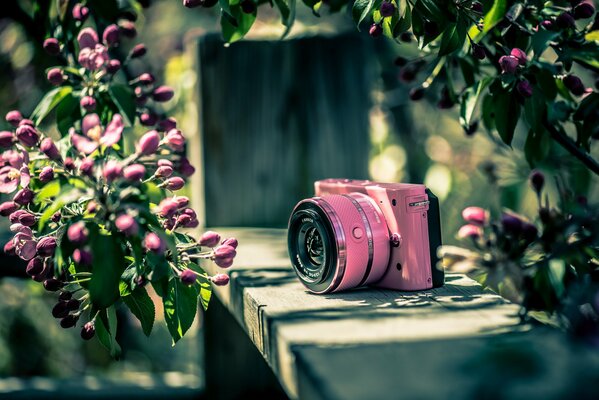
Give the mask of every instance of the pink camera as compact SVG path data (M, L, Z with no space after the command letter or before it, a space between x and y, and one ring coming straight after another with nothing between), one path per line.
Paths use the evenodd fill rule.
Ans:
M444 277L436 252L441 243L439 209L438 198L422 184L384 183L346 179L327 179L315 182L315 197L302 200L295 207L290 217L288 233L288 247L293 267L302 283L313 293L336 292L366 285L408 291L423 290L443 285Z

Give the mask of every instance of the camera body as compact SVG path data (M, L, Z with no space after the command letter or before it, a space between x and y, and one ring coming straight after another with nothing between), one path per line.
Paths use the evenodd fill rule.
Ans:
M444 279L443 270L437 268L438 260L436 251L441 242L439 207L438 198L422 184L386 183L346 179L326 179L315 182L316 197L299 201L290 219L288 244L292 263L300 279L308 289L316 293L336 292L364 285L407 291L423 290L441 286Z

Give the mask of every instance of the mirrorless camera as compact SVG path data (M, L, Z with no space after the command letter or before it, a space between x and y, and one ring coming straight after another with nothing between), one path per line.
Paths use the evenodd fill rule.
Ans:
M439 205L437 197L422 184L386 183L346 179L326 179L315 182L315 197L302 200L295 207L290 217L288 229L288 248L292 264L301 282L311 291L318 294L341 291L365 285L408 291L422 290L442 286L444 281L444 272L437 256L437 249L441 244Z

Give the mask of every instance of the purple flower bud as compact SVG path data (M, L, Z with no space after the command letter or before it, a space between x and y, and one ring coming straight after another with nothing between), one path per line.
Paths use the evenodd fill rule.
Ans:
M69 311L77 311L79 308L81 303L79 300L75 299L71 299L66 302L66 306Z
M171 177L164 182L164 188L165 186L168 190L175 191L179 190L184 186L185 182L181 177Z
M109 160L105 165L103 173L103 175L107 182L111 182L120 177L122 173L122 167L118 161L114 160Z
M222 245L227 245L234 248L235 250L238 246L238 241L236 238L232 237L226 239L221 242Z
M114 24L111 24L106 27L103 33L103 42L104 42L106 46L113 46L118 44L120 39L120 35L118 26Z
M545 182L545 178L543 173L537 170L533 170L531 173L529 178L531 185L537 194L540 194L543 188Z
M584 19L592 17L595 12L595 7L592 2L587 0L582 2L576 6L575 6L573 10L574 18L577 19Z
M549 30L551 30L553 27L553 22L550 20L544 20L541 22L541 26L546 29Z
M154 90L152 94L153 99L158 102L164 102L168 101L172 99L174 95L174 93L173 89L167 86L160 86Z
M196 212L191 208L186 208L181 212L183 213L191 216L193 220L197 218Z
M155 77L150 73L142 73L138 78L139 83L143 84L144 85L150 85L154 83L155 81Z
M87 242L89 234L89 232L85 225L84 221L79 221L71 225L70 225L67 231L67 236L70 242L76 245L81 245Z
M232 246L226 245L220 245L214 249L214 255L213 257L215 261L219 260L220 259L233 259L236 255L236 250Z
M156 123L158 118L156 114L155 113L147 112L143 112L139 117L140 123L144 126L154 126Z
M585 93L585 87L580 78L574 75L571 74L564 77L563 80L564 85L569 89L571 93L577 96L579 96Z
M200 238L199 242L200 246L213 247L214 247L219 244L220 239L221 239L220 235L216 232L212 231L206 231Z
M137 31L134 22L127 20L120 20L118 23L119 28L122 35L128 38L133 38L137 35Z
M127 236L132 236L137 234L139 229L138 225L134 218L126 214L118 216L115 222L115 225L118 230Z
M51 279L44 280L43 283L44 288L48 291L54 292L59 290L59 289L63 287L63 283L59 280L54 278L49 278Z
M80 101L80 106L87 111L94 111L96 108L96 99L90 96L84 96Z
M39 175L39 178L41 182L46 183L54 179L54 171L52 167L50 166L45 166L41 171Z
M39 136L35 128L29 125L20 125L16 130L16 136L20 143L27 147L33 147L37 144L39 140Z
M166 166L162 166L158 167L155 174L157 177L166 178L170 177L172 175L173 171L172 167L168 166L164 165Z
M501 223L505 232L509 234L516 235L520 234L522 227L522 220L516 216L508 213L504 213L501 218Z
M161 201L158 207L159 211L158 212L161 217L166 218L167 218L173 215L178 209L178 203L174 200L170 198L166 198Z
M36 248L38 254L43 257L49 257L53 255L57 246L56 238L49 236L41 239L38 241Z
M564 12L558 16L555 21L556 25L561 29L566 29L575 27L575 20L573 16L568 12Z
M526 65L526 64L528 60L526 53L522 50L518 48L513 48L510 53L511 56L515 57L518 61L519 65Z
M19 121L18 126L28 125L32 127L34 127L34 124L32 120L28 119L21 119L23 120Z
M177 202L179 208L184 208L188 206L190 202L188 197L184 196L179 196L173 199ZM195 214L194 216L191 217L195 217Z
M218 258L213 261L220 267L223 268L227 268L231 267L234 261L234 259L232 258Z
M39 274L42 272L44 265L43 259L39 257L35 257L30 260L27 265L26 269L26 273L30 276L34 276Z
M107 73L114 74L120 70L121 66L121 64L119 60L115 59L110 59L112 60L109 60L106 66Z
M256 4L251 0L242 0L240 4L242 12L246 14L251 14L256 12Z
M79 171L84 175L89 177L93 176L94 162L95 161L91 158L84 158L81 162L79 166Z
M395 7L393 3L385 1L383 1L380 7L380 13L382 17L390 17L394 14L395 10Z
M160 159L157 161L157 165L160 166L168 166L173 167L173 163L170 160L166 159Z
M189 177L194 174L195 170L195 168L191 165L189 161L186 157L182 157L179 162L178 170L183 176L188 177Z
M484 208L471 206L466 208L462 212L462 216L465 221L472 224L480 225L484 225L488 222L489 216L488 212Z
M170 131L171 129L175 129L177 126L177 122L175 118L171 117L168 118L160 121L158 125L159 125L159 128L163 131Z
M424 97L425 93L425 89L420 86L412 88L409 92L409 97L412 101L416 101L420 100Z
M532 96L533 92L533 88L531 84L528 80L522 80L517 83L516 88L518 92L521 96L525 98L529 98Z
M72 292L66 291L64 291L60 293L59 298L58 296L59 301L65 301L70 300L72 296Z
M203 5L204 1L205 0L183 0L183 5L188 8L194 8Z
M92 321L88 322L82 327L81 332L81 338L84 340L89 340L93 338L95 334L95 327Z
M7 148L12 147L13 144L15 140L13 133L9 131L3 131L1 132L0 133L0 148Z
M511 56L504 56L500 57L499 62L500 67L502 71L502 73L507 74L514 74L516 71L519 64L519 62L517 58L513 56L509 55Z
M125 178L126 179L130 181L138 181L142 179L145 175L146 170L144 166L141 164L134 164L129 166L128 166L124 169L123 174Z
M177 129L173 129L167 132L165 136L166 143L170 147L175 151L183 151L185 144L185 139L181 132Z
M58 55L60 52L60 44L56 38L47 38L43 43L43 47L47 54L54 56Z
M62 215L60 211L57 211L52 215L51 220L52 222L57 223L61 220Z
M91 214L96 213L97 209L97 204L95 201L91 201L87 204L86 211L86 212Z
M67 315L66 317L62 318L60 322L60 326L65 329L67 329L75 326L77 322L79 317L76 315L70 314L72 315Z
M82 3L78 3L76 4L75 4L72 11L72 15L75 20L82 22L88 17L89 13L89 9L81 4Z
M181 227L188 227L188 226L192 221L192 219L189 215L185 214L180 214L176 219L176 226Z
M12 201L8 201L0 204L0 215L5 217L8 216L18 210L19 206L18 204Z
M18 110L12 110L7 113L5 117L6 121L13 126L16 127L23 118L21 114Z
M53 141L49 138L44 138L41 142L40 146L40 150L50 159L56 161L60 160L61 158L59 151Z
M73 253L73 260L77 265L84 266L89 266L92 264L93 260L93 256L92 254L89 250L85 249L75 249Z
M538 231L535 225L528 223L523 223L522 230L522 236L527 242L531 242L535 240L538 236Z
M469 238L475 239L481 237L482 235L482 230L479 226L470 224L469 224L462 226L459 230L457 234L458 238L462 239Z
M144 246L148 252L150 251L160 255L164 253L166 247L164 241L156 233L150 232L145 235L144 242Z
M130 58L138 58L143 56L147 53L147 49L145 45L141 43L134 46L130 53Z
M14 244L12 239L5 243L5 244L3 248L5 254L13 256L16 255L15 248Z
M34 225L36 221L36 217L32 214L28 212L24 211L24 212L20 214L18 218L18 222L23 225L26 226L30 227Z
M374 23L370 26L369 31L369 33L371 37L379 37L382 35L383 31L381 25Z
M19 223L19 219L21 215L28 213L27 211L23 210L16 210L9 215L9 220L11 224Z
M180 277L182 283L186 285L192 285L196 282L197 276L197 275L193 270L189 269L185 269L185 270L181 272L179 277Z
M160 144L160 136L156 130L152 130L144 134L139 140L137 148L137 152L142 155L148 155L152 154L156 152Z
M69 313L69 309L67 307L67 302L65 301L60 301L53 307L52 312L52 314L54 318L62 318L66 317Z
M476 1L471 4L471 10L476 13L481 14L483 13L483 6L481 2Z
M480 60L482 60L486 58L486 54L484 46L480 45L476 43L472 42L471 46L472 50L472 55L476 58Z
M64 80L64 77L61 69L59 68L53 68L48 71L47 76L47 80L53 85L58 86L62 84Z
M228 275L224 274L218 274L216 275L211 277L210 280L217 286L224 286L228 284L230 279Z
M13 201L18 204L22 205L26 205L30 203L33 199L35 193L28 188L23 188L17 192L13 198Z

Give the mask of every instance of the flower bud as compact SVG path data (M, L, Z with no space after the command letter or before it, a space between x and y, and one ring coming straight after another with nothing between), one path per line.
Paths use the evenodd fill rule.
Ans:
M71 299L66 302L66 306L69 311L75 311L79 309L81 303L79 300L75 299Z
M16 255L15 251L15 247L12 239L5 243L5 244L3 248L5 254L13 256Z
M155 81L155 77L150 73L142 73L138 78L139 83L143 84L144 85L150 85L154 83Z
M558 16L555 21L556 24L558 28L562 29L566 29L575 27L575 20L573 16L568 12L564 12Z
M157 168L155 175L158 177L163 178L167 178L171 176L173 172L173 171L172 167L168 166L164 165L166 166L161 166Z
M47 38L43 43L43 48L46 52L48 54L52 56L55 56L59 54L61 49L60 48L60 44L56 38Z
M59 289L63 287L63 283L59 280L54 278L49 278L51 279L44 280L43 283L44 288L48 291L54 292L59 290Z
M545 178L543 173L537 170L533 170L529 178L531 185L537 194L540 194L543 188L545 182Z
M105 165L103 173L103 175L107 182L111 182L120 177L122 173L122 167L118 161L114 160L109 160Z
M218 259L214 259L215 264L222 268L227 268L231 267L234 261L234 259L232 258L216 258Z
M137 148L137 152L142 155L148 155L152 154L156 152L160 144L160 138L158 132L155 130L151 130L143 135L139 140Z
M110 59L112 60L109 60L106 66L106 71L111 74L114 74L120 70L121 66L121 64L119 60L115 59Z
M171 129L175 129L177 126L177 122L175 118L171 117L168 118L160 121L158 125L159 125L159 128L163 131L170 131Z
M33 199L35 193L28 188L23 188L17 192L13 198L13 201L18 204L22 205L26 205L30 203Z
M49 138L44 138L41 142L40 146L40 150L50 159L56 161L60 160L61 158L59 151L53 141Z
M61 301L65 301L70 300L72 296L72 292L68 291L64 291L62 292L61 292L58 298Z
M113 24L107 26L104 30L103 35L103 41L105 45L109 47L111 46L118 45L120 38L119 29L117 25Z
M214 249L214 259L217 260L217 259L234 258L236 255L236 250L232 246L226 245L220 245Z
M87 213L91 214L96 213L98 207L96 202L95 201L91 201L87 204L86 211Z
M211 277L210 280L217 286L224 286L228 284L230 279L228 275L224 274L218 274L216 275Z
M188 177L189 177L194 174L195 170L195 168L194 168L186 157L182 157L179 162L178 170L183 176Z
M232 237L226 239L221 242L222 245L227 245L234 248L235 250L238 246L238 241L236 238Z
M9 131L3 131L1 132L0 133L0 148L7 148L12 147L13 144L15 140L13 133Z
M164 102L168 101L172 99L174 95L174 93L173 89L167 86L160 86L154 90L152 94L153 99L158 102Z
M423 87L419 86L411 89L409 93L409 97L412 101L416 101L420 100L424 97L425 93L425 89Z
M480 45L476 43L472 42L471 44L472 54L476 59L482 60L486 58L486 54L484 46Z
M513 48L510 53L511 56L515 57L518 61L519 65L526 65L526 64L528 60L526 53L521 49L517 48Z
M158 212L161 217L166 218L170 217L171 216L177 211L179 207L177 202L174 200L170 198L166 198L161 201L158 207L159 211Z
M23 118L21 114L18 110L12 110L7 113L5 117L6 121L13 126L16 127Z
M123 174L125 178L126 179L130 181L140 181L145 175L145 171L146 173L145 167L141 164L134 164L129 166L128 166L124 169Z
M541 26L546 29L549 30L551 30L552 29L554 24L553 23L551 20L544 20L541 22Z
M80 106L87 111L94 111L96 108L96 99L90 96L84 96L80 101Z
M191 223L192 219L189 215L185 214L180 214L176 219L176 225L180 227L186 227Z
M193 270L189 269L185 269L185 270L181 272L179 277L180 277L182 283L186 285L192 285L196 282L197 276L197 275Z
M61 220L62 215L60 211L57 211L52 215L51 220L52 222L57 223Z
M168 190L175 191L179 190L184 186L185 182L181 177L172 177L167 179L164 183L164 188L165 186Z
M393 3L385 1L383 1L381 5L379 10L382 17L390 17L394 14L395 10L395 7Z
M462 212L462 216L465 221L472 224L481 225L485 225L488 221L489 216L487 211L482 208L478 207L466 207Z
M381 25L374 23L370 26L369 31L369 35L372 37L379 37L382 35L383 31Z
M85 225L84 221L78 221L68 227L67 232L67 236L70 242L76 245L81 245L87 242L89 234L89 232Z
M525 98L529 98L532 96L533 92L533 88L531 84L528 80L522 80L517 83L516 88L517 92L523 97Z
M4 216L4 217L8 216L13 213L19 209L19 205L16 203L12 201L8 201L0 204L0 216Z
M30 260L27 265L26 270L27 275L32 276L38 275L42 272L44 265L43 259L39 257L35 257Z
M41 239L38 241L36 248L38 254L43 257L49 257L53 255L57 246L56 238L49 236Z
M475 239L481 237L482 235L482 229L478 226L470 224L469 224L462 226L459 230L457 234L458 238L462 239L469 238Z
M20 143L27 147L35 147L39 140L39 136L36 129L29 125L20 125L16 130L16 136Z
M157 165L160 166L168 166L173 167L173 163L170 160L166 159L160 159L157 161Z
M67 315L66 317L62 318L60 322L60 326L65 329L67 329L75 326L77 322L79 317L75 315Z
M584 19L592 17L595 12L595 7L592 2L587 0L582 2L574 7L573 12L574 18L577 19Z
M179 196L173 199L177 202L179 208L184 208L188 206L190 202L188 197L184 196ZM191 216L194 217L195 217L195 215Z
M517 235L521 232L522 226L522 220L518 217L512 214L508 213L504 213L501 219L501 223L505 232L513 235Z
M86 20L89 14L89 9L80 3L76 3L78 4L75 4L72 11L72 15L75 20L78 21L82 22Z
M95 334L95 327L92 321L88 322L82 327L81 332L81 338L84 340L89 340L93 338Z
M9 214L9 220L12 224L19 223L19 219L21 216L21 215L29 213L25 210L17 210Z
M23 212L23 213L19 215L18 220L19 223L25 226L30 227L34 225L36 221L36 217L32 214L28 212Z
M93 158L85 157L81 162L79 166L79 171L84 175L89 177L93 176L94 162Z
M73 159L69 157L66 157L64 161L64 166L67 171L73 171L75 168L75 164Z
M44 183L46 183L54 179L54 171L52 167L50 166L45 166L41 171L39 175L39 180Z
M92 264L93 260L93 256L91 252L89 250L85 249L75 249L73 253L73 260L77 265L82 266L89 266Z
M215 247L219 242L221 238L219 234L217 232L211 231L206 231L200 238L199 242L200 246L213 247Z
M535 240L538 236L538 231L535 225L528 223L523 223L522 230L522 236L527 242L531 242Z
M155 113L147 112L143 112L139 117L140 123L144 126L153 126L156 124L157 120L157 116Z
M151 232L145 235L144 242L144 246L147 251L150 251L160 255L164 253L166 247L164 242L158 234Z
M168 146L172 148L175 151L183 151L185 143L185 139L181 132L177 129L172 129L165 135L165 139Z
M563 78L563 82L566 87L573 94L577 96L579 96L585 93L585 87L580 78L575 75L569 74L571 75L568 75Z
M63 71L59 68L53 68L48 71L47 76L47 80L53 85L58 86L62 84L64 80Z
M121 34L126 37L129 38L133 38L137 35L137 31L134 22L127 20L119 20L118 23L119 29Z
M60 301L53 307L52 312L52 316L55 318L63 318L69 315L69 310L67 307L67 302L63 301Z
M19 120L18 126L28 125L32 127L35 125L31 119L27 119L23 118L20 122Z
M147 53L147 49L145 45L141 43L134 46L130 53L130 58L138 58L143 56Z
M500 57L499 62L500 67L502 71L502 73L507 74L514 74L516 71L519 64L519 62L517 58L513 56L509 55L511 56L504 56Z
M183 0L183 5L188 8L194 8L203 5L204 1L205 0Z
M483 7L482 3L478 2L479 1L474 1L471 5L470 7L472 11L478 14L482 14L483 12Z
M118 216L115 222L116 228L126 236L133 236L137 234L139 229L138 225L134 218L126 214Z

